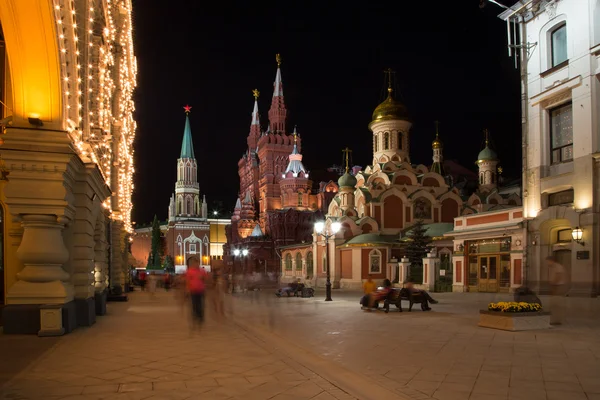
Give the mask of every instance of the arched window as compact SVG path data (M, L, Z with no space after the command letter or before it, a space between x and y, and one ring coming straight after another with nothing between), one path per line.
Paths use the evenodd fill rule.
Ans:
M566 24L562 24L551 32L551 54L552 68L564 62L568 59L567 52L567 37Z
M292 269L292 258L291 254L288 253L285 258L285 270L287 271L291 271Z
M384 150L389 150L390 146L390 141L389 132L385 132L384 135Z
M398 141L397 145L398 149L402 150L403 148L403 134L400 132L398 132Z
M378 136L376 133L374 136L374 152L377 152L378 150Z
M381 258L381 253L378 249L374 249L370 252L369 257L369 273L371 274L380 273L382 272L381 263L382 262Z
M303 193L298 193L298 206L302 206L303 204Z
M299 251L296 255L296 263L295 268L296 266L296 271L302 271L302 256L300 252Z
M186 214L193 214L193 210L194 210L193 206L193 202L191 197L188 197L187 200L187 205Z
M306 257L307 273L307 278L312 278L314 274L313 259L313 254L312 252L308 252Z
M176 214L178 215L183 214L183 198L181 197L179 197L177 201L177 209Z

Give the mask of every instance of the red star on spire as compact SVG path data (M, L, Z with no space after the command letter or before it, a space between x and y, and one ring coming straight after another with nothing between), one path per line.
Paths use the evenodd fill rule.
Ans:
M187 105L183 107L186 113L190 113L192 107L188 105Z

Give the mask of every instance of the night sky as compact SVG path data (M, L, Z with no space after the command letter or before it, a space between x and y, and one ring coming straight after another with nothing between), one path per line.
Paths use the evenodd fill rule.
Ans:
M176 161L180 152L185 117L183 105L192 105L190 117L201 191L209 200L209 211L231 212L239 189L237 162L245 150L253 105L252 88L261 91L259 102L262 124L266 127L276 70L275 53L282 54L282 76L289 132L296 125L301 136L305 166L311 171L342 163L342 149L348 145L353 151L353 164L364 166L372 161L372 134L367 128L374 108L385 98L384 68L396 70L397 88L413 119L410 154L412 163L431 164L435 120L440 120L440 136L444 143L444 156L474 170L474 163L483 143L482 129L488 128L506 177L518 177L520 173L520 108L519 75L506 51L506 24L496 17L502 9L490 3L481 10L478 0L395 2L279 2L279 7L270 2L208 2L193 0L173 0L159 7L142 0L133 0L135 49L138 62L138 84L136 95L135 185L133 219L139 225L150 221L155 214L164 221L176 177Z

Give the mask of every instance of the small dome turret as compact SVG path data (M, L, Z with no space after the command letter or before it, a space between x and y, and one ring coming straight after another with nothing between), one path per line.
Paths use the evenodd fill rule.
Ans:
M355 187L357 183L357 179L347 171L346 172L346 173L339 178L338 181L338 185L340 188L345 187L350 187L354 188Z

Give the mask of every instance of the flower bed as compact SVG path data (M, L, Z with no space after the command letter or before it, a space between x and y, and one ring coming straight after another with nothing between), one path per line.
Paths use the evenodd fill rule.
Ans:
M488 306L488 311L495 311L509 313L536 312L542 311L542 306L537 303L515 302L500 302L496 303L490 303Z
M479 326L488 328L512 331L517 331L547 329L549 328L550 313L542 311L541 305L536 303L514 302L500 302L496 303L490 303L487 310L480 310L480 317Z

